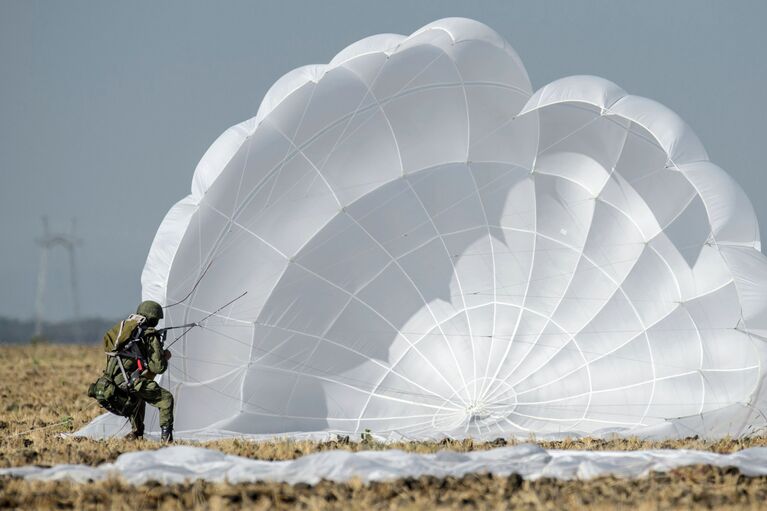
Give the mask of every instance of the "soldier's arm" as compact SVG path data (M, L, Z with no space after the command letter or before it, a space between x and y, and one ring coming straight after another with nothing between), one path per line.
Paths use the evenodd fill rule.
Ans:
M158 374L165 372L167 368L168 363L164 355L164 351L162 343L158 335L152 331L148 331L146 336L149 346L149 357L147 362L149 371Z

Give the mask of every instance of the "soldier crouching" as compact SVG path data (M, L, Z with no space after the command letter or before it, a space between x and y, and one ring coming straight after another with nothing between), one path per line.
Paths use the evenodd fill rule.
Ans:
M130 418L132 432L126 437L136 439L143 437L145 409L147 403L158 409L161 429L161 438L163 442L173 442L173 395L154 381L155 376L166 371L171 354L163 346L163 334L155 329L163 314L162 307L155 301L144 301L138 307L136 313L112 327L104 336L103 343L107 358L104 375L89 389L89 395L97 399L102 406L111 412Z

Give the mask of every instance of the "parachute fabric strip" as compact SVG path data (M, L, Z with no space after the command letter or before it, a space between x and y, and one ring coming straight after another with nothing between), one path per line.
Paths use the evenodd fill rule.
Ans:
M661 437L747 435L765 428L764 364L767 359L767 262L761 253L756 216L743 190L709 159L699 139L677 115L655 101L630 95L608 80L589 76L564 77L533 92L522 62L506 41L488 27L472 20L453 18L433 22L408 37L388 34L363 39L340 52L329 64L302 67L285 75L268 91L255 117L227 130L204 155L194 174L191 194L174 206L159 227L142 276L144 298L177 305L167 311L168 324L195 323L242 289L249 293L174 346L171 368L162 381L177 397L176 429L192 437L376 432L416 439L440 437L615 433ZM99 421L82 434L108 434Z
M352 452L337 450L316 453L288 461L265 461L230 455L213 450L188 446L177 446L151 451L141 451L121 454L114 463L106 463L99 466L76 465L36 466L0 468L0 474L36 480L66 480L85 483L117 476L131 484L144 484L151 481L169 484L200 480L233 484L262 481L315 484L323 480L344 482L357 479L365 483L428 475L438 477L461 477L467 474L491 473L497 477L505 477L515 473L531 481L543 477L568 480L575 479L585 480L608 476L635 478L646 476L651 472L664 472L691 465L707 465L736 468L745 476L767 476L767 448L751 448L730 454L719 454L703 451L685 450L599 451L547 450L531 443L517 446L462 453L444 451L433 454L408 453L398 450Z

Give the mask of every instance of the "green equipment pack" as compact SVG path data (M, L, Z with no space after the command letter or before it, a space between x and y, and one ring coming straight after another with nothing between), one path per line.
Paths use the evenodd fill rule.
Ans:
M137 343L144 331L143 326L146 318L137 314L133 314L120 323L116 333L108 332L104 338L104 347L108 362L104 374L88 387L88 395L96 400L102 408L116 415L126 417L130 417L140 403L140 399L136 396L132 388L133 384L144 369L146 365L142 359ZM130 375L126 372L122 359L123 357L135 359L139 368ZM117 367L124 378L119 386L112 378Z
M88 391L88 396L93 398L98 402L101 407L114 414L119 416L130 417L141 401L131 392L119 387L109 378L105 374L90 385Z

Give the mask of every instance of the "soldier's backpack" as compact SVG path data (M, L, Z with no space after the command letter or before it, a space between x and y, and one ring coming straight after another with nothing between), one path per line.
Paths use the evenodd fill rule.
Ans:
M135 410L140 402L133 392L127 389L120 388L107 375L102 375L94 383L89 386L88 395L96 400L101 407L114 414L119 416L130 417Z
M132 390L132 383L137 375L133 374L128 375L124 369L121 357L133 358L137 360L140 369L143 370L143 365L140 359L135 342L143 332L142 325L146 319L142 316L133 315L121 322L117 335L113 340L109 334L104 337L104 347L108 362L105 373L88 387L88 396L94 398L102 408L118 416L129 417L140 403L139 399ZM110 376L113 372L115 363L120 369L124 378L122 385L117 385Z

